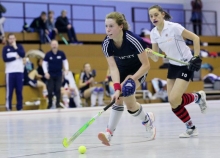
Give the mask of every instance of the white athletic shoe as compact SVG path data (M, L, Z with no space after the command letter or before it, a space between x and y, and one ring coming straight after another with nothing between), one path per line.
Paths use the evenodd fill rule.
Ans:
M109 146L110 146L110 143L112 135L111 136L110 132L106 131L108 132L100 132L98 135L99 140L101 140L104 145Z
M197 103L200 107L202 113L206 113L207 107L206 99L206 95L204 91L200 91L198 92L201 96L201 97L198 101Z
M145 125L147 134L146 137L149 139L147 140L151 140L155 139L156 133L156 129L153 125L153 123L155 120L154 114L152 112L148 112L146 115L148 116L149 120L148 122L144 124L144 123L143 121L143 125Z
M186 132L183 133L179 135L179 138L189 138L194 136L198 136L198 132L197 128L193 129L187 129Z

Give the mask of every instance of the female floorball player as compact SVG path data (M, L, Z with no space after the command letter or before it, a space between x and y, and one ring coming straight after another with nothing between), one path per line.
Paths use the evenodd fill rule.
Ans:
M182 61L189 62L189 66L186 66L174 61L170 61L167 78L167 88L169 101L171 105L172 109L174 113L181 121L185 123L187 128L186 132L179 135L180 138L188 138L192 136L197 136L198 132L189 115L185 107L192 102L199 104L202 113L206 112L207 107L206 102L206 96L203 90L196 93L185 93L191 79L193 79L193 75L194 71L198 71L200 69L202 61L199 56L200 48L200 41L198 36L191 32L187 30L179 24L167 21L172 17L159 6L156 5L149 8L149 14L151 22L155 25L150 34L152 45L152 49L147 49L148 55L156 61L159 59L152 54L152 50L157 52L159 51L159 48L169 56ZM183 38L186 38L192 40L194 44L194 51L195 53L193 57L188 45L187 47Z
M138 36L128 30L128 24L123 14L116 12L111 12L106 16L105 23L105 27L107 35L102 44L103 53L106 57L109 67L112 79L114 83L114 87L115 91L113 97L116 101L112 108L109 120L107 127L106 132L102 132L98 134L98 138L102 141L102 143L108 146L110 145L109 143L124 110L123 101L127 107L128 112L133 116L140 119L143 125L145 125L148 139L151 140L155 138L156 132L156 128L153 126L154 116L152 112L145 113L141 105L137 102L134 94L137 87L141 85L139 84L144 81L149 69L150 69L150 65L147 54L145 51L146 45L144 41ZM123 97L119 97L120 93L123 93Z

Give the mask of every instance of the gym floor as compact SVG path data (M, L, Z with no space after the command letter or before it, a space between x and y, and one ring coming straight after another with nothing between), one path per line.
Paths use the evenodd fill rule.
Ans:
M146 141L145 134L145 129L139 120L131 116L125 111L114 134L110 148L101 144L97 137L98 132L105 130L110 112L110 109L104 113L84 132L73 142L69 148L64 148L62 145L62 139L65 137L70 137L83 125L92 117L98 113L101 109L101 107L89 108L67 109L40 110L32 111L8 112L0 112L0 157L3 158L135 158L202 158L219 157L220 153L219 143L220 141L220 117L219 113L220 109L220 101L208 101L208 110L206 114L201 114L199 106L195 104L191 104L186 106L191 116L193 122L196 126L199 133L199 137L179 139L178 135L185 131L185 125L171 112L169 104L165 103L159 104L153 104L143 105L145 111L151 111L155 114L156 120L154 124L157 129L156 139L152 141ZM78 147L81 145L87 146L87 150L86 154L78 154Z

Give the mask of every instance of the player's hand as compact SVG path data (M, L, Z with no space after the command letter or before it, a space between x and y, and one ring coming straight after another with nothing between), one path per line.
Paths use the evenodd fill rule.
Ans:
M194 56L194 58L193 56L189 62L188 69L191 71L199 71L201 67L202 61L199 56Z
M119 99L119 95L120 97L121 91L120 90L116 90L112 97L112 102L114 99L116 103Z
M58 32L57 28L52 29L56 32L57 35L58 33Z
M67 70L64 71L64 76L68 75L69 71Z
M46 79L50 79L50 77L49 73L46 73L45 76Z
M71 27L70 23L69 25L68 23L67 28L70 29Z
M12 46L15 48L13 49L17 49L17 46L15 40L12 44Z

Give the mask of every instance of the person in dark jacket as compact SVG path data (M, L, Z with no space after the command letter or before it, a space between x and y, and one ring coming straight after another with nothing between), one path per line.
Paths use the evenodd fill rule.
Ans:
M49 32L46 27L46 21L47 17L46 12L42 12L40 16L40 17L35 18L32 22L30 26L34 31L39 33L40 39L40 43L42 44L46 43L46 33L48 36Z
M82 44L82 43L78 41L75 33L74 27L70 24L68 19L66 15L67 13L64 9L61 13L61 16L58 17L55 23L55 27L57 28L60 33L67 33L69 40L70 43L75 44Z

